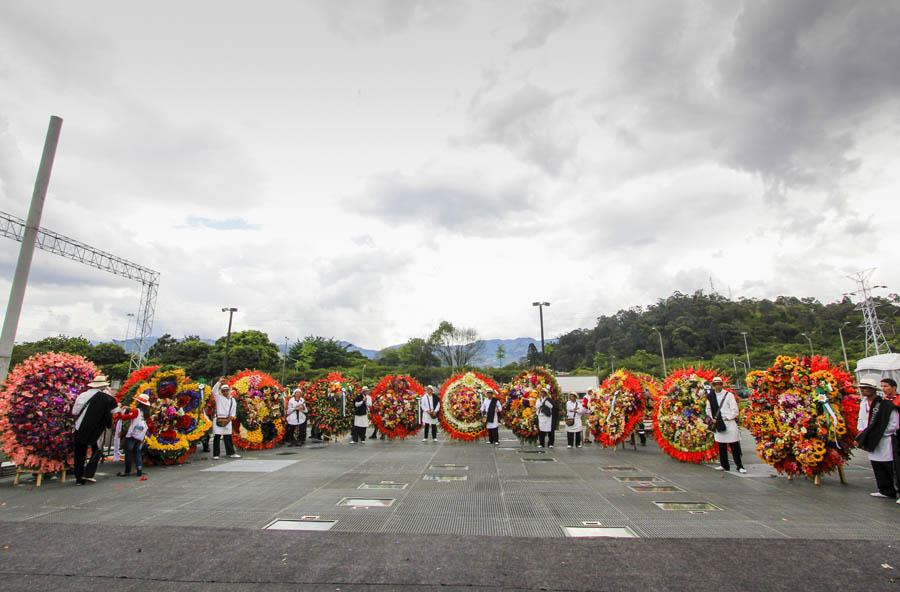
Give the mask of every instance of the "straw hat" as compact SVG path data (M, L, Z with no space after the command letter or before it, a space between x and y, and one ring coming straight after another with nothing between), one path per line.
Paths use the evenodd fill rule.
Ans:
M139 404L150 405L150 399L148 393L140 393L135 397L135 401Z
M110 385L107 376L102 374L97 374L93 379L87 386L91 388L100 388L105 387Z

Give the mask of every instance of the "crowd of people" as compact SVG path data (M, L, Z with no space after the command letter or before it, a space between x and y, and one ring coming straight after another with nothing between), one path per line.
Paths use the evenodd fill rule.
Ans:
M148 431L149 397L145 394L138 395L132 418L124 435L113 423L113 415L120 411L106 376L98 375L74 401L71 413L75 419L73 436L74 472L77 485L96 483L95 474L103 455L101 439L106 430L115 429L114 460L118 460L121 448L124 458L124 470L117 474L122 477L134 475L143 478L142 445ZM879 383L863 379L856 385L861 396L857 427L857 446L868 454L877 488L871 497L900 501L900 405L896 380L885 378ZM717 470L730 471L729 452L739 473L747 473L742 461L738 420L740 409L737 395L725 388L721 377L715 377L706 393L706 415L713 429L719 455ZM582 420L590 404L590 394L580 400L575 393L570 393L563 409L559 408L545 388L535 402L539 433L537 448L553 448L561 417L569 448L583 448L586 430ZM231 434L237 414L237 402L223 377L213 387L214 406L212 459L219 460L223 441L227 458L238 459ZM285 400L286 442L288 447L303 446L306 440L309 411L302 390L298 388ZM423 442L437 442L441 401L433 386L428 386L419 400L419 420L423 428ZM365 386L353 399L353 419L350 444L365 443L373 399ZM499 446L499 429L503 403L495 393L484 399L480 409L486 427L488 444ZM642 423L638 429L642 444L646 442ZM203 443L204 451L209 451L207 439ZM377 436L377 427L370 437Z

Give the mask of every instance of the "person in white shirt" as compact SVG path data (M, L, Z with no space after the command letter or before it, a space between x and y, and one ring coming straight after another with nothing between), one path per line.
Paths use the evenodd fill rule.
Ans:
M231 388L225 381L225 377L221 377L212 388L216 409L213 428L214 437L213 446L213 460L220 459L220 439L224 439L226 452L228 458L242 458L235 453L232 436L232 423L236 419L237 401L232 397Z
M856 440L860 448L866 450L874 473L878 491L869 494L873 497L895 499L900 487L900 446L897 441L897 435L900 419L896 406L891 402L877 395L877 384L871 380L861 380L856 386L860 390L861 398L857 426L859 432Z
M538 448L544 448L546 443L550 449L554 447L555 435L553 428L553 416L555 403L549 393L549 388L544 387L535 403L535 413L537 413L539 433Z
M714 438L718 444L720 464L715 470L730 471L730 466L728 458L728 447L730 446L736 467L741 474L747 472L742 463L742 453L740 443L740 434L736 420L739 414L739 408L735 394L723 388L723 379L715 376L712 381L712 389L704 392L707 399L706 410L706 415L714 421Z
M569 400L566 404L566 416L565 416L567 443L567 448L572 448L574 443L577 449L582 447L582 435L583 427L581 418L585 411L583 406L575 393L569 393Z
M369 419L368 415L372 402L368 387L363 387L361 391L354 399L354 420L351 432L351 444L360 443L364 442L366 438L366 430L369 425Z
M292 397L288 399L286 407L286 420L288 427L289 447L298 446L302 447L305 443L307 428L307 417L308 409L300 388L296 388L293 392Z
M429 432L431 433L432 441L437 442L437 426L439 422L440 402L439 395L435 393L435 388L429 385L420 400L420 410L424 429L423 442L428 442Z
M500 414L503 408L502 404L499 399L496 392L492 391L490 398L485 398L482 403L481 408L481 413L486 417L486 426L488 433L488 443L499 446L499 424Z

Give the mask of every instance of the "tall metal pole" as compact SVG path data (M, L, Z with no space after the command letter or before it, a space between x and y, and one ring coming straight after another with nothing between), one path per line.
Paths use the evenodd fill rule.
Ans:
M813 345L810 336L806 333L801 333L801 335L805 337L807 340L809 344L810 350L810 356L813 357L814 355Z
M839 328L839 335L845 364L845 368L848 372L850 371L848 359L846 350L845 343L842 333L843 327L850 323L846 320Z
M543 317L542 310L544 306L550 306L550 302L533 302L533 306L537 306L539 309L540 324L541 340L541 353L542 363L546 366L546 361L544 343L545 342L544 335Z
M8 373L19 320L34 250L36 238L40 224L42 212L51 174L63 120L56 116L51 116L33 192L10 294L3 326L0 335L0 383L5 382Z
M662 361L663 369L663 373L664 377L668 375L666 362L663 345L663 341L661 333L655 326L652 329L658 334Z
M229 318L228 327L226 335L225 350L223 360L222 372L222 376L226 376L227 374L228 357L230 337L231 332L232 328L232 323L233 313L237 311L237 308L222 308L222 312L229 312Z
M285 339L285 343L284 347L282 368L281 377L281 383L283 387L285 382L285 378L287 355L287 350L289 338L286 335Z
M125 335L124 339L125 345L124 347L127 348L127 343L130 333L131 320L135 317L135 313L126 313L127 320L127 326Z
M748 344L747 339L747 332L742 330L741 334L742 334L745 347L745 351L747 363L747 364L748 369L751 365L750 361Z

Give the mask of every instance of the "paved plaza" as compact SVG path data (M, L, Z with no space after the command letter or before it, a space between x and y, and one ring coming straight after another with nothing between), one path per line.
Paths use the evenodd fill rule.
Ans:
M376 545L389 544L415 555L431 548L440 555L439 565L464 564L441 580L442 590L461 573L478 573L471 554L475 548L502 554L541 548L565 561L568 553L607 553L624 561L607 566L604 572L617 589L676 589L671 562L691 550L715 548L746 551L735 556L747 578L766 578L765 561L787 561L793 571L802 563L814 579L828 573L820 555L807 559L807 553L834 554L841 564L867 562L874 567L848 580L847 585L877 576L875 583L900 589L900 544L900 505L868 497L875 485L866 461L858 457L847 470L848 485L829 475L818 488L810 480L778 477L752 454L746 455L748 474L722 474L707 466L681 464L662 454L652 440L647 446L613 451L590 445L568 450L564 442L551 451L520 444L506 431L499 447L476 443L368 440L365 444L332 443L245 453L241 460L211 460L209 454L197 453L190 463L179 467L148 467L149 480L115 478L119 465L102 464L96 485L82 486L49 480L38 490L30 481L13 487L11 478L0 480L0 536L5 547L0 558L12 559L25 541L68 539L107 550L116 539L128 548L153 546L148 541L195 541L187 552L193 559L225 549L250 557L266 548L264 565L300 550L304 569L290 576L309 575L313 556L326 563L338 547L345 553L366 549L362 556L349 555L342 577L357 573L357 579L286 580L314 585L366 583L366 589L391 589L389 573L380 580L371 573L363 574L349 564L370 565ZM4 574L39 574L52 584L68 559L50 563L43 572L27 562ZM95 573L80 564L70 566L66 582L74 588L93 589ZM594 580L582 587L562 577L555 577L541 589L606 589ZM516 571L505 565L507 589L532 589L529 582L508 586ZM218 581L229 573L219 572L195 581L184 575L182 583ZM792 561L785 549L805 549L802 561ZM601 535L633 538L566 539ZM529 562L539 557L529 550L521 557ZM752 451L752 441L744 440L745 451ZM698 582L684 581L685 588L696 587ZM297 528L313 532L280 532ZM636 562L626 563L636 551Z

